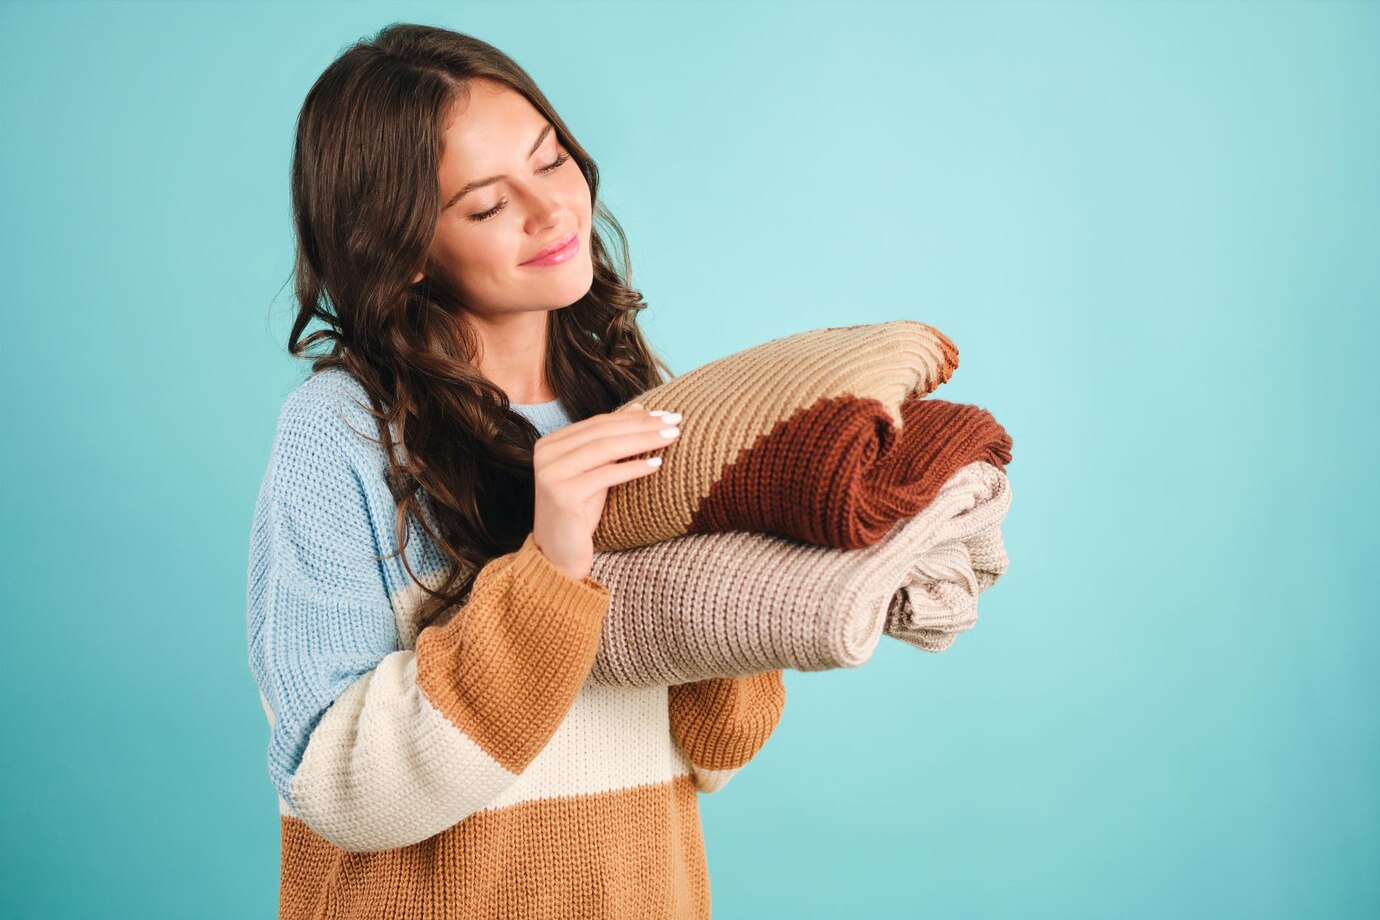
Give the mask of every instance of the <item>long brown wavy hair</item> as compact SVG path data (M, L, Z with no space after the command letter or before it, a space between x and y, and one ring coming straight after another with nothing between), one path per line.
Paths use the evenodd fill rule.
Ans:
M396 23L351 46L329 65L309 90L298 117L291 171L291 194L297 244L294 277L297 313L287 346L292 355L312 359L312 372L343 366L363 384L386 456L388 485L397 504L396 540L405 569L426 594L418 613L418 631L466 599L478 571L489 559L516 550L534 526L532 449L539 432L474 364L477 338L456 295L432 272L414 285L409 280L426 267L441 205L438 174L446 117L477 77L502 82L523 95L547 118L588 182L593 207L590 246L594 269L591 288L578 302L548 312L546 379L573 420L612 410L673 375L644 341L636 317L647 304L629 284L631 268L625 234L598 198L598 168L528 74L502 51L470 35L424 25ZM443 583L433 588L417 577L405 553L410 515L452 564ZM618 244L618 265L598 230L600 220ZM313 318L325 327L301 338ZM317 342L329 342L327 353L308 353Z

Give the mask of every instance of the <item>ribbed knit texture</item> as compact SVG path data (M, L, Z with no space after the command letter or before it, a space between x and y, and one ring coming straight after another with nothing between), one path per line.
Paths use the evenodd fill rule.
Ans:
M644 686L789 668L805 671L857 666L869 658L884 632L926 651L942 651L977 620L977 595L994 583L1008 565L999 529L1011 499L1004 467L1011 461L1011 438L987 410L927 397L957 368L957 348L941 332L920 322L906 321L827 328L769 341L705 365L636 397L644 406L684 412L681 436L659 452L665 459L659 471L612 487L596 537L593 576L614 589L593 671L594 680L609 686Z
M935 497L921 512L896 522L891 533L870 547L849 550L821 547L778 535L736 532L689 535L634 549L596 553L591 575L609 588L612 596L592 674L598 683L619 686L673 684L715 676L732 676L785 668L807 671L859 666L870 658L884 633L929 652L940 652L977 622L978 595L993 585L1009 566L1000 528L1011 502L1010 484L1003 469L980 459L963 467L938 486Z
M695 793L718 791L765 744L783 712L785 693L781 670L667 686L601 687L591 677L611 592L595 578L570 579L531 542L481 568L467 604L443 622L417 633L417 608L424 595L394 554L394 502L383 477L386 465L362 389L347 371L329 368L296 387L283 404L251 526L247 582L247 635L250 667L270 729L266 766L279 802L281 847L280 918L708 918L709 884ZM408 560L428 585L439 582L447 562L416 522L409 522ZM515 405L544 434L570 421L557 403Z
M549 432L568 424L570 420L561 405L559 399L546 402L530 404L510 403L511 408L526 417L543 433Z
M916 321L900 321L819 329L773 340L723 357L650 389L635 398L647 408L680 411L684 417L681 436L656 452L665 459L658 474L613 485L594 537L597 550L624 550L694 533L733 531L776 533L818 545L848 549L869 546L884 537L898 520L916 513L932 500L939 484L968 461L985 460L999 466L1009 462L1010 439L989 413L977 407L923 399L951 377L958 364L957 346L935 328ZM923 476L931 463L946 466L943 477Z

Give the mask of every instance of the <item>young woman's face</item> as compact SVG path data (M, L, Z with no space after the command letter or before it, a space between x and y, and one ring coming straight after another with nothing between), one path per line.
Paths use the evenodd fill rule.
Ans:
M591 203L589 188L576 162L558 141L555 130L527 99L506 85L475 79L467 102L445 129L439 179L441 209L428 272L441 271L469 309L482 314L548 310L570 305L586 294L592 285L593 265L589 250ZM546 248L573 235L579 249L558 264L524 265ZM492 177L499 178L465 192L466 186Z

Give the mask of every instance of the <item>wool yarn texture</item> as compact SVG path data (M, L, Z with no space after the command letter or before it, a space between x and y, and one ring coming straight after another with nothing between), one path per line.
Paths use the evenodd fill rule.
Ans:
M720 791L760 751L782 718L786 692L781 671L647 688L596 686L589 678L609 599L608 589L591 578L574 579L554 566L528 533L520 546L487 562L475 576L468 601L444 621L418 629L425 588L447 573L448 558L413 519L398 553L378 544L395 524L396 505L383 446L366 437L371 425L364 388L347 370L337 367L318 370L285 398L250 526L246 579L247 660L268 725L265 766L279 802L279 920L362 917L404 920L514 918L710 917L710 887L697 795ZM515 407L543 434L574 421L555 401Z
M949 379L958 364L957 346L937 329L915 320L819 329L775 339L711 362L640 394L635 400L648 408L682 412L680 437L657 452L664 460L658 473L611 486L594 539L596 551L622 550L696 533L739 531L777 533L826 547L857 548L879 541L899 518L918 512L932 497L913 478L923 450L904 430L911 424L906 409ZM921 440L936 445L933 427L921 432ZM941 419L924 415L920 424L939 425Z
M956 635L976 625L979 593L992 586L1009 565L999 528L1010 505L1009 479L1001 468L980 459L963 467L943 483L933 501L915 515L897 521L889 533L872 546L850 550L821 547L778 535L736 531L690 535L630 550L596 554L591 577L609 588L611 599L590 678L600 685L638 687L744 675L780 668L807 671L858 667L871 657L884 633L930 653L947 649Z
M687 510L682 500L702 488L704 498L683 515L689 532L624 549L596 551L591 576L610 589L611 601L591 677L610 687L668 684L787 668L805 671L858 666L871 656L884 633L931 653L941 651L976 622L978 594L992 585L1009 565L999 529L1010 503L1011 437L985 408L926 397L957 367L957 349L933 327L907 320L867 326L836 327L779 339L704 366L638 398L648 408L699 406L674 448L656 475L627 482L619 504L612 489L602 518L619 540L649 539L675 515L656 515L652 508ZM766 430L748 444L743 433ZM637 520L619 521L620 509Z

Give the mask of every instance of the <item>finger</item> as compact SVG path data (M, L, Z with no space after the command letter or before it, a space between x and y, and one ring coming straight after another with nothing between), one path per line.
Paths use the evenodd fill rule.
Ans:
M635 454L653 451L669 445L679 438L679 427L672 425L659 424L640 431L598 437L569 449L552 461L549 455L544 457L542 465L546 476L557 482L569 480L612 462L622 460Z
M574 485L574 490L580 501L586 501L597 492L617 484L657 472L663 464L649 462L663 458L655 457L619 461L606 464L589 471L578 477Z
M541 456L543 465L549 466L566 458L579 449L608 438L659 432L663 428L680 426L679 415L655 416L649 410L625 408L614 412L592 417L557 430L541 442ZM624 452L608 454L600 461L592 461L586 468L594 463L623 458L634 451L630 449ZM646 442L657 447L657 441L651 440Z

